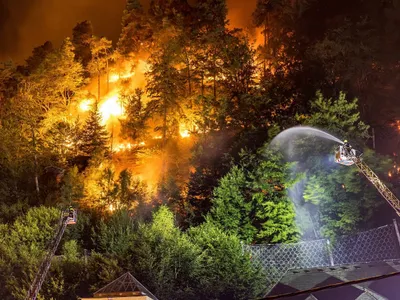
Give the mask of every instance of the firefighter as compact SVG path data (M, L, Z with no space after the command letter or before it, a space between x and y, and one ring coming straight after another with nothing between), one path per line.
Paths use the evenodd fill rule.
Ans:
M351 146L347 140L344 140L343 148L345 152L345 155L351 155L352 146Z
M74 213L74 209L70 204L69 209L69 217L72 218L73 218Z

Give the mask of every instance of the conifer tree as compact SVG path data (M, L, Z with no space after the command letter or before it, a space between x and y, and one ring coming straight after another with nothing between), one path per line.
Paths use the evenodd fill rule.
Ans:
M91 39L93 34L93 30L92 25L90 21L85 20L85 21L77 23L77 24L73 29L73 36L72 41L75 48L75 59L81 62L84 67L86 67L90 61L92 56L91 51Z
M248 243L253 242L281 243L298 240L299 232L295 223L295 214L293 205L288 197L286 188L293 183L289 176L290 163L282 164L278 155L268 151L267 155L258 157L241 152L242 160L240 166L234 166L228 174L220 180L220 184L214 191L213 206L211 210L211 220L215 222L228 232L235 234L242 240Z
M94 109L90 111L89 115L86 121L80 134L79 150L85 155L92 156L96 152L100 152L104 151L106 155L108 152L108 141L109 137L106 128L101 123L101 116L98 110L97 105L95 105Z
M139 0L128 0L125 9L123 13L122 22L122 29L120 37L117 45L117 49L120 54L127 55L131 53L138 53L140 49L144 42L148 41L152 35L152 31L149 25L147 20L145 19L146 15L144 10Z
M101 94L100 87L100 77L104 72L108 73L108 66L111 55L112 42L105 37L99 38L93 36L91 40L91 49L92 59L88 65L89 72L97 77L97 81L98 90L97 101L100 101Z

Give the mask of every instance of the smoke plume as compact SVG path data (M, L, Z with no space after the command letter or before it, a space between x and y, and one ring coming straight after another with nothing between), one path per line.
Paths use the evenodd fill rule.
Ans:
M65 37L71 36L73 27L79 22L86 20L90 20L93 25L95 34L99 36L104 36L116 42L119 36L122 13L125 5L126 0L70 0L66 1L58 0L0 0L0 61L9 60L11 59L17 63L22 63L31 53L33 48L43 44L45 41L50 41L57 47ZM255 7L256 0L250 0L246 1L238 0L227 0L228 10L229 8L228 17L230 20L230 27L247 28L251 25L251 15ZM142 4L146 7L148 7L150 0L142 0Z

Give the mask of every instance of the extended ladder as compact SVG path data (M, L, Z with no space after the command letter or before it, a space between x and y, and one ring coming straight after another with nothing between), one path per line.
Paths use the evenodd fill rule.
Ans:
M387 202L389 203L399 216L400 216L400 201L389 189L369 167L359 158L355 156L350 156L351 159L356 165L360 170L375 187Z
M53 239L51 243L48 251L40 266L38 271L32 284L31 285L25 300L35 300L40 290L49 269L51 264L51 261L57 249L63 235L66 227L68 224L70 218L62 213L59 223L57 227L56 234Z

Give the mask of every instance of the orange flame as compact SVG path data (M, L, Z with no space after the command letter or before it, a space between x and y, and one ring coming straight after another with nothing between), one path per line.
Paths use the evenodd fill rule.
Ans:
M122 116L124 112L123 108L119 102L119 98L118 94L115 94L106 99L105 101L100 104L99 111L102 117L103 124L106 124L108 120L109 120L111 116L117 117Z

